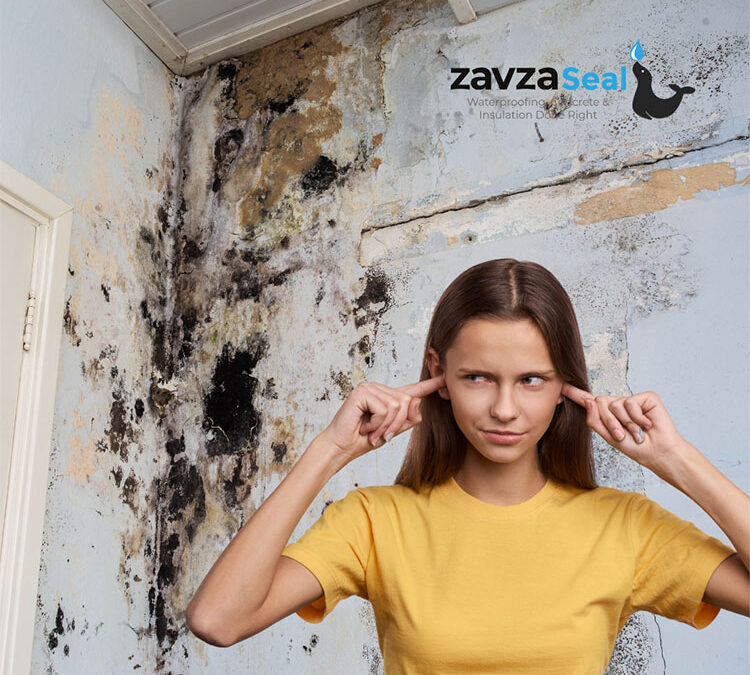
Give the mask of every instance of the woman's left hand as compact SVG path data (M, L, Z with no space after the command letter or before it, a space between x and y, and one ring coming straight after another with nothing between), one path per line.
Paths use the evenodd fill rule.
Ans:
M596 396L566 383L562 387L562 394L587 410L586 422L588 426L595 431L608 443L664 479L668 480L673 464L672 458L686 442L679 433L658 394L649 390L626 397L606 396Z

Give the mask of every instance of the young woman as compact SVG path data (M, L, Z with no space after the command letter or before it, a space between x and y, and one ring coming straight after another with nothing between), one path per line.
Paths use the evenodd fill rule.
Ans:
M310 622L321 621L342 598L355 594L372 601L386 673L603 673L618 633L631 613L644 609L702 628L722 609L750 615L750 499L679 434L657 394L649 391L626 397L594 396L589 391L583 351L572 303L554 275L535 263L500 258L475 265L457 277L439 299L429 328L420 382L395 388L367 381L354 388L327 428L315 438L286 477L229 544L198 589L187 610L188 628L210 644L228 646L252 636L293 612ZM589 426L612 445L694 499L724 531L737 552L639 494L594 485ZM331 504L298 542L286 545L295 527L325 483L348 462L414 427L395 485L360 488Z

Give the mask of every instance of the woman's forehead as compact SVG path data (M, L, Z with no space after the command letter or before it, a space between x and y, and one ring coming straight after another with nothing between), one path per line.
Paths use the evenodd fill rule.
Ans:
M551 358L545 341L541 333L534 323L527 319L509 321L497 319L472 319L461 328L452 346L447 352L446 357L458 367L466 362L488 369L501 362L506 363L512 362L518 365L528 362L538 364L534 367L551 366Z

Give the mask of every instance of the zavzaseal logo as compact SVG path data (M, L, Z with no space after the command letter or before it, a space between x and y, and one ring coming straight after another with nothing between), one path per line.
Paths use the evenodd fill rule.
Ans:
M516 90L531 91L539 90L548 91L566 90L561 95L564 109L570 106L600 107L600 100L596 98L574 99L566 92L603 90L612 91L627 91L627 67L623 65L618 69L601 73L593 71L583 72L575 66L565 67L560 73L557 68L546 66L541 68L513 66L503 70L497 67L451 68L451 90L498 91ZM675 93L670 98L659 98L652 90L652 77L650 71L639 62L645 55L639 39L630 50L630 57L634 62L632 69L637 83L632 103L633 112L645 119L666 118L673 114L681 103L684 95L695 92L694 87L669 84ZM554 110L550 113L551 102L531 98L526 95L521 99L469 97L467 101L470 106L502 108L499 112L480 113L480 119L532 119L531 113L519 109L537 106L536 118L560 116ZM596 119L596 112L587 109L586 113L570 110L569 117L579 120L586 119ZM515 108L520 110L507 111L503 108ZM607 106L606 98L601 104Z

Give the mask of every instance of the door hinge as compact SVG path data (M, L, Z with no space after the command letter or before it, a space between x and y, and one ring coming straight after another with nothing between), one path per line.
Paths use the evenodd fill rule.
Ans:
M23 342L23 347L24 351L30 351L31 347L31 340L36 303L36 297L34 293L30 292L28 297L25 321L24 323Z

